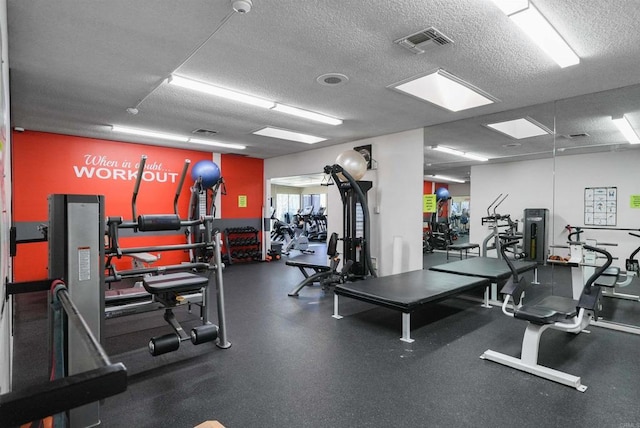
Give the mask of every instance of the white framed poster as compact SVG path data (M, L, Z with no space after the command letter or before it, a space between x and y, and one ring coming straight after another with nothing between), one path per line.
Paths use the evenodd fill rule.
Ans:
M584 225L607 226L616 226L617 220L617 187L595 187L591 188L585 188L584 195Z

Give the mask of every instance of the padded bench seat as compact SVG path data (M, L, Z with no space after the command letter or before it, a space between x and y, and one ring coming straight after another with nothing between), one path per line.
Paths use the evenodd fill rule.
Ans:
M464 252L465 258L468 258L468 254L469 250L473 250L477 248L478 250L478 256L479 254L480 248L479 244L471 243L463 243L459 244L455 244L447 245L446 251L447 259L448 261L449 257L449 251L460 251L460 259L462 259L463 250Z
M611 287L609 288L615 287L621 270L617 267L613 266L608 268L595 280L594 284L600 286L607 287Z
M131 288L115 289L110 289L105 292L105 302L108 303L112 301L118 301L135 300L146 297L151 298L148 292L144 289L140 287L129 287Z
M310 263L292 261L288 261L285 263L287 266L291 266L301 268L313 269L317 272L325 272L330 270L332 269L328 266Z
M567 297L557 296L547 296L542 300L530 306L525 305L517 309L514 314L515 318L526 320L536 324L551 324L559 321L563 321L577 316L578 310L578 301L572 299Z
M149 293L154 294L165 292L180 292L196 290L207 285L208 278L187 272L179 272L177 273L173 273L149 277L145 277L143 281L143 286Z

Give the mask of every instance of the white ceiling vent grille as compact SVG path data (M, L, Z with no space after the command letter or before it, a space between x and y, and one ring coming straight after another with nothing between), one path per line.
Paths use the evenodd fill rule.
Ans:
M407 49L415 54L423 54L426 48L437 46L444 46L454 43L451 39L433 27L431 27L394 41L397 44Z

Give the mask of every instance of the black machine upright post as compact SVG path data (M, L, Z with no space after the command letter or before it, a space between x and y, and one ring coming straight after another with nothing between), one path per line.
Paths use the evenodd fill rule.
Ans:
M369 271L365 255L365 246L370 244L365 239L365 223L362 204L360 203L355 190L349 182L338 182L338 188L341 194L343 205L343 252L345 259L353 261L351 269L351 276L356 277L363 277L367 276ZM356 181L357 184L365 196L372 187L372 182L368 181Z
M547 259L547 233L548 209L542 208L528 208L524 210L524 251L526 255L526 260L535 261L540 264L544 264Z

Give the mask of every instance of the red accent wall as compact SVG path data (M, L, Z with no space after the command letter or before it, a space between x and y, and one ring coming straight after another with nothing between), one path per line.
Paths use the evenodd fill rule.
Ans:
M222 154L220 167L227 187L227 195L221 197L221 213L224 219L241 218L263 218L262 211L264 195L263 187L264 179L264 162L262 159L250 158L234 155ZM247 207L239 207L239 196L246 196Z
M173 213L173 200L185 159L191 160L191 165L202 159L212 160L211 152L204 152L38 132L25 131L13 134L12 156L13 170L13 222L48 222L48 195L56 193L105 195L105 215L110 216L122 216L126 221L132 218L131 201L138 163L143 154L148 157L137 201L137 214ZM229 191L228 195L222 197L222 218L239 217L262 217L259 210L262 205L263 161L259 159L223 155L220 167ZM14 260L14 273L16 282L47 278L47 243L21 244ZM185 235L176 235L121 238L122 246L141 246L185 243ZM179 201L179 213L183 219L187 216L192 181L189 170ZM163 252L158 265L173 264L188 260L188 254L180 251ZM248 209L231 209L229 205L233 197L237 208L237 194L247 194ZM130 268L131 260L124 257L119 264L119 268Z

